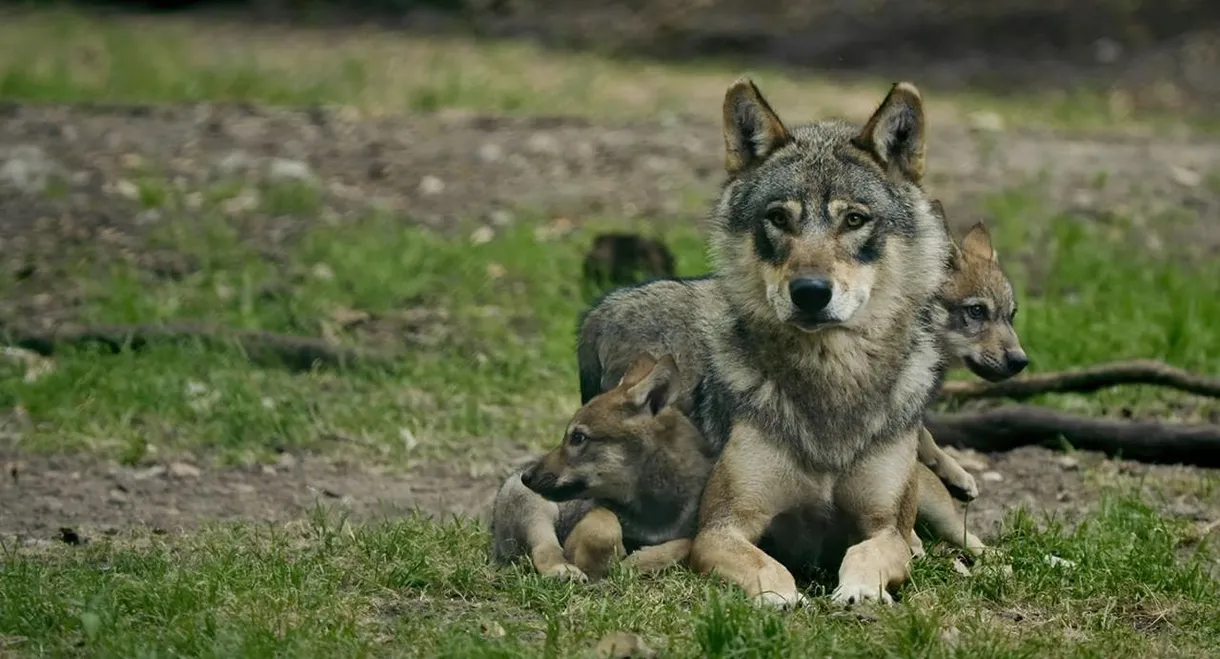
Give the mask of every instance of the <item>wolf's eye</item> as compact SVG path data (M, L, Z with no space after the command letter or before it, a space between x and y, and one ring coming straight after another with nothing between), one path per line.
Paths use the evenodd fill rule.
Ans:
M977 320L982 320L986 318L987 314L987 307L982 304L973 304L965 307L966 314L971 318Z
M573 447L578 447L584 444L588 438L584 432L580 430L574 430L569 437L569 445Z
M775 227L782 230L787 230L790 225L790 219L788 210L783 207L774 207L767 210L765 216L766 220Z
M870 220L870 217L858 211L849 211L844 218L844 224L847 228L852 230L861 228L863 226Z

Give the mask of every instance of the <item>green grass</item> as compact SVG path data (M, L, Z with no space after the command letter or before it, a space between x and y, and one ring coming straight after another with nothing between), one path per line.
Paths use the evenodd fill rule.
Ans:
M78 258L90 274L75 281L82 295L76 311L83 320L105 325L200 321L232 328L335 337L337 341L379 346L405 354L390 370L363 368L298 375L249 363L236 348L188 344L113 355L88 350L57 357L58 369L32 383L23 381L20 363L0 364L0 405L23 405L35 423L22 442L33 450L89 449L134 461L150 449L201 450L237 463L265 458L284 448L319 449L335 436L356 438L380 457L443 457L463 452L473 443L542 448L556 437L577 403L574 347L577 316L587 303L578 277L584 252L596 231L625 225L610 220L592 221L557 239L539 239L541 223L525 219L483 244L471 244L467 231L436 233L398 217L376 214L338 226L313 223L272 263L247 238L262 220L235 220L216 211L226 197L215 194L197 218L175 217L173 202L149 240L156 249L192 257L198 269L174 280L84 250ZM996 246L1018 289L1021 309L1015 324L1037 372L1124 358L1153 357L1200 373L1220 373L1220 264L1153 257L1101 225L1070 216L1050 216L1028 192L1005 192L991 200ZM1215 409L1215 403L1156 390L1120 388L1084 397L1048 397L1044 403L1093 413L1126 407L1143 416L1201 416ZM698 227L673 224L661 231L676 253L682 274L703 274L707 266ZM293 207L315 197L286 195L275 205ZM401 438L405 429L419 440L408 456Z
M611 631L640 633L652 647L676 657L881 656L962 657L1126 656L1205 657L1220 651L1220 609L1213 580L1205 573L1206 553L1178 554L1192 551L1180 529L1134 499L1119 495L1072 533L1051 522L1044 531L1020 512L1009 519L999 543L1007 553L993 565L1011 564L1011 578L976 563L974 577L964 579L951 568L951 556L935 553L916 564L899 606L842 611L817 598L810 607L787 613L753 610L737 590L679 568L649 578L614 569L607 580L583 586L547 581L522 566L498 568L486 564L487 533L476 524L410 518L354 527L320 512L309 521L284 527L222 526L177 539L132 532L79 547L10 550L0 567L0 642L16 655L123 657L164 656L433 656L456 657L578 656ZM1077 563L1075 567L1056 567L1045 560L1051 554Z

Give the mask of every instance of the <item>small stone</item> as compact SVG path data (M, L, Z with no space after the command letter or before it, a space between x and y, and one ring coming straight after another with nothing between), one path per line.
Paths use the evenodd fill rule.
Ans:
M158 478L166 474L167 470L165 466L158 464L134 473L132 477L136 480L140 481Z
M1046 555L1044 558L1044 562L1054 567L1073 568L1077 566L1076 562L1053 555Z
M217 163L216 168L219 173L225 176L234 176L242 174L248 171L253 167L255 160L250 155L243 151L238 150L230 152L226 155Z
M424 195L428 196L440 194L445 190L445 185L444 181L437 177L432 175L426 175L421 180L419 186L419 192Z
M259 195L257 191L252 189L241 190L240 193L224 202L221 207L222 212L229 216L240 215L257 209L260 201Z
M981 475L982 480L989 482L1000 482L1004 480L1003 476L999 471L985 471Z
M1093 43L1094 57L1097 62L1103 64L1111 64L1115 62L1122 56L1123 48L1117 41L1107 38L1100 38Z
M121 197L130 200L138 200L140 197L140 187L130 180L122 179L114 183L114 193Z
M594 656L605 659L635 659L639 658L648 659L656 657L658 653L649 646L640 635L619 631L608 634L597 643L594 649Z
M557 155L560 151L560 142L555 136L545 133L540 133L532 134L527 143L527 146L529 150L537 154L548 155Z
M326 263L318 263L312 269L312 273L315 278L324 281L332 281L336 278L333 271Z
M1003 117L997 113L989 111L977 111L969 114L968 119L970 126L976 130L988 132L999 132L1004 130L1005 124Z
M184 200L184 204L187 210L193 211L197 211L202 208L204 201L204 196L201 192L195 191L185 195Z
M267 172L269 180L280 182L310 182L314 180L314 175L309 165L302 161L279 158L274 158L269 162Z
M294 469L298 463L297 457L289 453L283 453L278 458L276 463L277 469L286 471Z
M502 625L495 621L486 621L481 624L481 631L483 635L492 638L503 638L506 634L506 632Z
M494 230L488 226L482 226L478 228L471 234L470 239L471 243L475 245L483 245L491 242L495 235Z
M135 169L143 166L144 162L143 157L136 153L126 153L121 156L120 161L121 166L126 169Z
M501 209L497 209L488 214L488 219L493 226L500 227L504 227L513 223L515 219L514 215L509 211Z
M504 277L507 273L506 268L501 264L493 262L487 265L487 275L489 279L496 280Z
M108 502L115 504L123 504L127 503L129 499L127 494L121 490L113 487L108 494Z
M483 162L490 163L499 161L503 155L503 149L499 145L492 143L486 143L481 145L478 151L478 156Z
M1185 187L1197 187L1203 183L1203 176L1199 173L1189 168L1178 166L1172 166L1170 169L1171 176L1175 182Z
M409 453L418 446L419 442L414 435L409 429L404 428L400 430L400 438L403 444L405 451Z
M263 465L261 468L261 473L265 476L277 476L277 471L273 466L269 465Z
M0 151L0 186L12 187L26 194L39 194L45 191L51 176L58 172L60 168L40 147L29 145L23 145Z
M1074 471L1079 469L1080 465L1079 459L1073 456L1063 456L1057 459L1058 466L1067 471Z
M200 477L202 471L193 465L185 462L174 462L169 465L168 471L171 476L182 479L191 479Z

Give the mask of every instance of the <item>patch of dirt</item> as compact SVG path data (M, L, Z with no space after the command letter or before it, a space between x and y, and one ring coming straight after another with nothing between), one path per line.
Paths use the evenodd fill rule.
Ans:
M132 526L144 526L171 532L185 531L213 521L285 522L306 516L317 505L346 511L359 520L399 515L414 509L438 516L485 516L498 483L521 462L509 459L496 466L469 462L434 462L400 471L388 471L369 466L318 457L284 454L276 464L212 469L187 458L132 467L85 457L9 454L0 462L5 468L0 487L0 536L20 535L39 540L58 537L62 528L69 528L86 538Z
M18 536L33 544L65 539L63 528L86 540L137 525L176 534L214 521L287 522L307 516L316 506L348 512L354 520L373 520L417 510L436 517L469 516L485 520L498 485L504 477L527 462L530 456L520 454L493 462L434 462L395 472L313 456L285 456L275 465L209 469L184 460L132 467L78 457L10 454L4 457L5 473L0 476L0 537ZM1106 459L1101 454L1077 453L1070 455L1033 447L995 455L966 454L962 461L979 481L982 494L968 509L968 527L986 541L993 541L1006 514L1021 505L1036 516L1051 515L1071 528L1099 507L1101 485L1140 486L1146 500L1166 516L1201 525L1220 519L1220 471L1161 466ZM1214 529L1207 541L1220 548L1220 529Z

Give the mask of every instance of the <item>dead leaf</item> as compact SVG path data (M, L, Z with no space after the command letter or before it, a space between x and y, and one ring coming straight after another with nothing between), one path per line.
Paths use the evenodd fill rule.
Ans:
M25 367L26 371L23 378L24 382L29 383L34 382L44 375L54 371L55 365L53 361L33 351L17 347L7 346L2 349L0 353L14 361L21 362Z
M361 324L371 319L371 314L362 310L339 307L334 309L330 313L331 319L341 327L345 328Z

